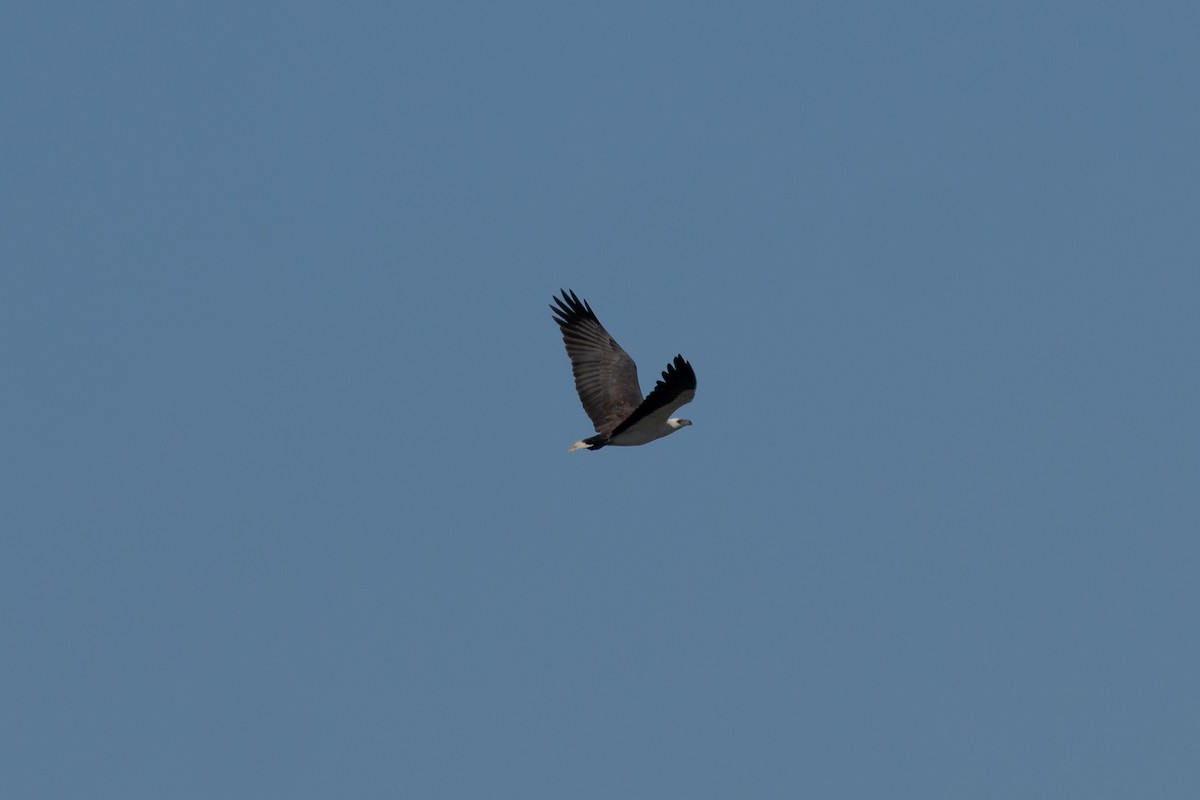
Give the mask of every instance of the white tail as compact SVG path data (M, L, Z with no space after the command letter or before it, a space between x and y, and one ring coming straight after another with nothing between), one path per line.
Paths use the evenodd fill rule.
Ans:
M582 440L580 440L575 443L569 448L568 452L571 452L583 449L588 449L588 446L586 442Z

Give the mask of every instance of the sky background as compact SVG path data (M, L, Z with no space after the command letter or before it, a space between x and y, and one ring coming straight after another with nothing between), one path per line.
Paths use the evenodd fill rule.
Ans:
M1194 798L1200 795L1200 9L1195 2L835 3L15 3L0 23L0 367L0 794L14 798ZM678 351L700 378L689 429L644 447L567 454L571 442L590 434L547 303L560 286L575 289L640 365L645 389Z

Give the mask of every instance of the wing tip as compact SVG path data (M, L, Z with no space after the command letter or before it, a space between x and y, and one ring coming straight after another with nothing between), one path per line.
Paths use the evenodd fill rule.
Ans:
M684 359L681 354L677 354L662 373L662 380L658 381L655 386L665 385L675 381L681 381L685 389L695 390L697 381L694 370L690 362Z
M554 303L549 306L554 314L554 321L563 327L582 320L588 320L598 322L594 312L586 300L581 300L573 290L568 290L560 288L560 296L551 296Z

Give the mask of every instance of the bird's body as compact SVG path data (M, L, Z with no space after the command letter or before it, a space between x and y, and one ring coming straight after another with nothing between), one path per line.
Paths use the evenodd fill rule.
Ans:
M634 446L648 443L692 424L689 420L670 417L674 411L694 398L697 379L691 365L679 355L667 367L649 395L643 398L638 381L636 364L599 322L589 305L571 292L563 291L551 307L562 333L566 349L571 361L577 393L598 434L576 442L569 450L599 449L605 446Z

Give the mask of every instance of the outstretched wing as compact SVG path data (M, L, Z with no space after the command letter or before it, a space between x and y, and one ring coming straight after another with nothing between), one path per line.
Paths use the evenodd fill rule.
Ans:
M577 297L574 292L562 291L562 297L554 297L555 305L550 306L562 333L565 347L571 361L576 388L584 409L597 432L607 436L633 413L643 401L635 363L603 327L588 304Z
M663 423L680 407L694 399L697 382L692 366L678 354L662 374L662 379L656 382L655 387L631 415L619 424L612 432L614 436L628 429L644 419L652 418Z

